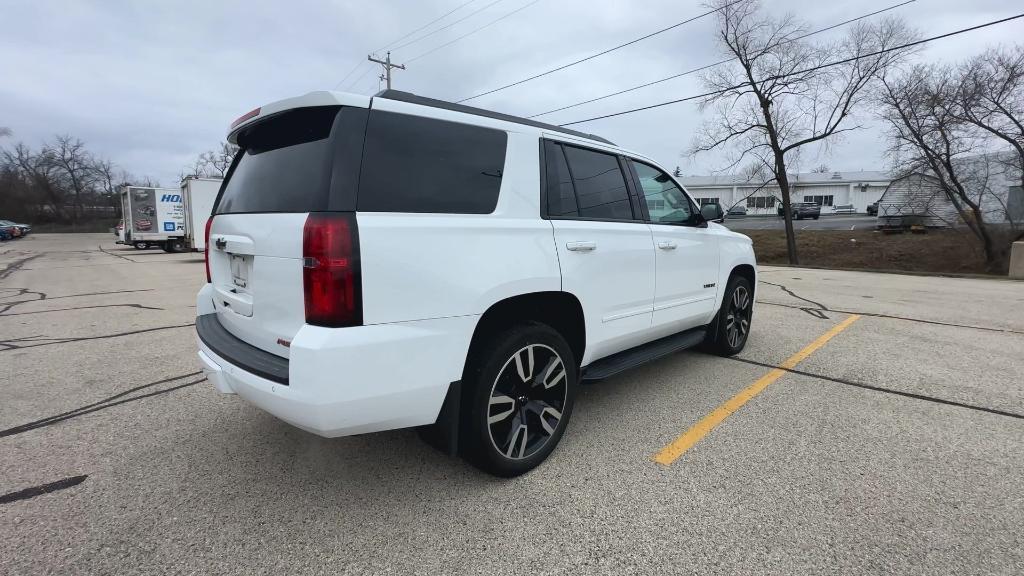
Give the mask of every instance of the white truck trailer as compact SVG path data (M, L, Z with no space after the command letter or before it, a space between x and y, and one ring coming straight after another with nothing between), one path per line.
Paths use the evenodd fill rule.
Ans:
M222 179L218 178L200 178L188 176L181 183L181 194L184 206L185 220L185 244L188 250L201 251L205 250L205 227L211 215L214 203L221 187Z
M124 235L123 244L131 245L138 249L146 249L153 246L158 246L169 252L177 252L185 249L185 223L184 208L180 191L175 189L131 186L122 186L121 191L122 212L124 219Z

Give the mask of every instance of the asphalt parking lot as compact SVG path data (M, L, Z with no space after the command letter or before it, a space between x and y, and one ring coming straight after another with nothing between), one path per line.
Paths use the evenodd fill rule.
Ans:
M0 247L0 574L269 573L607 573L778 573L1024 574L1024 282L762 267L751 341L739 358L724 359L687 351L583 389L566 436L546 464L519 479L499 480L425 446L411 430L326 440L298 430L202 382L193 342L194 295L204 278L201 256L120 248L106 235L35 235Z
M862 214L854 214L852 215L823 215L817 220L811 219L793 220L795 230L870 230L876 227L876 217ZM784 230L784 220L775 216L729 216L724 223L728 228L739 231L748 230Z

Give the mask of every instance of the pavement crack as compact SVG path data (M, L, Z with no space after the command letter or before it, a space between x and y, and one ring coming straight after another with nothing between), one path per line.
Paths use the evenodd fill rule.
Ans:
M782 307L800 310L808 313L817 312L829 312L845 314L854 314L863 316L921 323L935 325L1004 333L1024 335L1024 331L1011 329L953 323L923 319L898 316L880 313L876 313L838 309L829 309L825 308L819 309L795 305L758 300L758 305L765 305Z
M963 408L1018 419L1024 419L1024 414L1021 414L943 399L931 396L902 391L834 377L792 368L787 368L767 363L736 357L730 357L727 359L735 361L767 368L782 370L786 372L854 387L879 392L940 404Z
M133 303L134 304L114 304L74 307L35 311L25 312L5 313L8 308L0 311L0 317L5 317L36 314L55 312L79 310L105 308L124 307L148 310L164 310L163 308L147 306Z
M50 297L44 292L34 291L24 288L18 288L18 293L11 296L0 296L0 298L23 296L27 294L36 294L41 297L29 300L24 300L0 302L0 315L19 305L46 300L51 300L91 296L151 291L154 289L140 289L109 291L89 293L74 294L62 296Z
M139 262L130 258L105 250L102 245L98 245L98 249L105 254L112 256L134 263L139 263Z
M58 414L0 431L0 438L15 435L61 422L73 418L114 406L162 394L197 384L205 380L205 377L197 380L157 391L128 398L124 397L141 390L162 384L200 375L200 370L178 376L167 378L136 386L98 401Z
M828 307L820 303L798 295L784 285L761 280L758 281L761 283L776 286L794 298L813 305L815 309L826 311L830 311Z
M79 475L49 483L1 495L0 496L0 504L6 504L27 499L79 485L87 479L88 475Z
M0 346L5 346L5 348L0 349L0 353L12 350L20 350L37 347L75 342L106 339L151 332L186 327L195 326L194 322L183 324L157 327L103 335L72 338L56 338L52 339L39 337L25 338L20 338L9 340L0 340ZM18 345L17 342L30 341L40 342L32 345Z
M35 254L15 261L7 265L2 269L0 269L0 280L5 279L12 274L17 271L30 261L46 254L45 252L43 253Z

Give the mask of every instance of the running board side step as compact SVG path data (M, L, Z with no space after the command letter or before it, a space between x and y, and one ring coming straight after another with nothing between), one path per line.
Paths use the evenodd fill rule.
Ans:
M675 334L623 351L596 361L584 368L581 379L585 383L593 382L604 379L679 351L697 346L704 341L706 333L705 327L699 327Z

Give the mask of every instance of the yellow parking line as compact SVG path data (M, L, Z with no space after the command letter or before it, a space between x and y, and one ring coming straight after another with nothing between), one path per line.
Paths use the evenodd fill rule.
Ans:
M824 345L831 339L848 327L861 316L852 315L828 331L804 348L783 362L779 367L774 369L715 409L687 431L665 447L653 457L656 462L666 466L671 464L719 424L772 383Z

